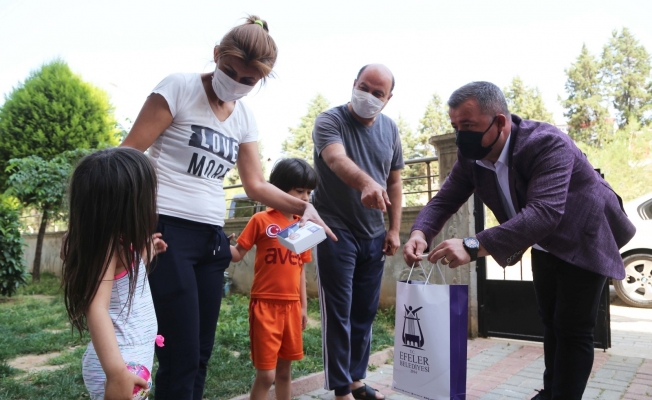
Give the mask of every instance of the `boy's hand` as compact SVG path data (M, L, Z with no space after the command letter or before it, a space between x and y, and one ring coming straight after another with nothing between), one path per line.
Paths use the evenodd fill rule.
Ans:
M307 310L308 309L302 308L302 321L301 319L302 330L305 330L307 326L308 321L308 317Z
M145 389L149 387L146 380L138 376L131 373L125 368L124 372L118 374L107 376L107 379L105 383L105 393L104 400L131 400L133 397L133 392L134 386L139 386Z
M226 238L230 241L228 242L230 242L235 239L236 235L236 233L233 233L231 234Z

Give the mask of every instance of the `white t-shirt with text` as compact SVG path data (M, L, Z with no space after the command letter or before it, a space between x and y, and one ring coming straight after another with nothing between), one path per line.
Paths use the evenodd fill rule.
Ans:
M244 103L238 100L232 113L224 122L219 121L211 108L199 74L183 74L177 73L167 77L153 89L152 93L160 94L167 101L173 120L170 126L160 135L149 149L148 154L156 170L159 183L157 205L159 214L171 216L208 224L223 226L226 209L223 182L224 177L235 165L240 144L257 141L258 130L253 114Z

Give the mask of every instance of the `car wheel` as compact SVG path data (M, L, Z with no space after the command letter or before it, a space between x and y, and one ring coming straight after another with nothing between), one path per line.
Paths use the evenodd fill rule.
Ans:
M630 255L624 258L626 277L620 281L614 281L614 287L620 299L629 305L639 307L652 308L652 254L639 253Z

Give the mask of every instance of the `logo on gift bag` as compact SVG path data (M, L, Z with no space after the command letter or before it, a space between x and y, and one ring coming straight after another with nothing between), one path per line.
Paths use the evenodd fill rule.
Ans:
M415 309L409 306L404 305L405 311L402 339L404 346L422 350L425 341L417 313L424 307L419 307Z

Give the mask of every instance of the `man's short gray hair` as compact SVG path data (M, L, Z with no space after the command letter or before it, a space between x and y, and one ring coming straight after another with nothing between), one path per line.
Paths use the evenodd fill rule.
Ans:
M499 87L492 83L483 81L469 83L454 91L451 95L448 101L448 105L452 110L458 107L464 102L472 98L477 101L482 113L487 115L494 116L499 114L503 114L510 119L510 115L504 94Z

